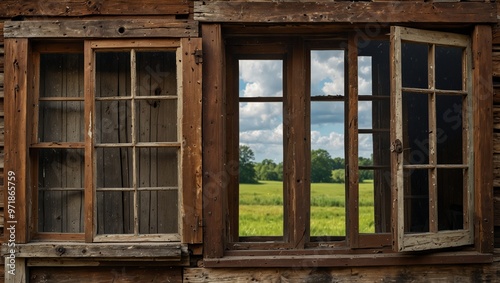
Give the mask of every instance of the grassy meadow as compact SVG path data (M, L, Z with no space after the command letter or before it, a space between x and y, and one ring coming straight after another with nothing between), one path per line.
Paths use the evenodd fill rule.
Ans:
M259 181L259 184L240 184L240 207L239 232L240 236L283 236L283 195L282 182L270 181ZM345 236L345 184L321 183L313 183L311 186L311 236ZM369 180L359 184L360 224L360 233L374 233L374 225L373 182Z

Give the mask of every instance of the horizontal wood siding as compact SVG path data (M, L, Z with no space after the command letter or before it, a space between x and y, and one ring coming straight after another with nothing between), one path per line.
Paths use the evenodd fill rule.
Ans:
M187 0L170 0L166 1L150 0L143 0L139 1L133 0L116 0L112 1L104 0L93 0L89 1L73 0L55 0L33 1L3 0L0 3L0 10L3 17L28 16L45 16L49 17L58 16L75 16L98 15L150 15L173 14L189 14L193 1Z
M194 19L199 21L220 22L249 22L272 23L294 22L299 23L330 23L334 22L341 23L400 23L409 22L432 23L493 23L497 22L496 7L494 3L469 2L451 3L429 3L409 1L393 2L312 2L258 2L196 1L194 8Z

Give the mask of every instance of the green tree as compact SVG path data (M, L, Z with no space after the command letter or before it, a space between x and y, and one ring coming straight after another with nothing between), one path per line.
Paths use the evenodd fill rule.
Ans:
M258 180L260 180L281 181L283 175L282 170L283 168L282 163L278 164L276 164L273 160L269 159L265 159L261 162L255 164L256 175Z
M332 172L332 182L335 183L341 183L341 184L345 183L345 169L334 169Z
M256 173L253 160L255 159L254 154L250 147L245 145L239 145L239 183L258 183L256 177Z
M373 170L360 170L358 174L359 176L359 182L361 183L367 180L373 179ZM369 158L359 157L358 162L358 166L366 166L373 165L373 158Z
M311 182L316 183L327 183L333 181L331 176L334 162L327 150L321 149L311 150Z

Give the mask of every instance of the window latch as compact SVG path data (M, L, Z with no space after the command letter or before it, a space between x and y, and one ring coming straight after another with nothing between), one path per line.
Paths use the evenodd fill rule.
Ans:
M396 152L394 153L401 154L403 151L403 147L402 142L398 139L397 139L392 143L391 148L391 152Z

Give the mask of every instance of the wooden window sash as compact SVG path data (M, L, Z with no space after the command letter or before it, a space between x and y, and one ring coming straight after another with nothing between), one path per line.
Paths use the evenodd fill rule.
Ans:
M417 165L409 165L403 164L403 155L394 153L392 157L393 197L394 208L393 217L393 249L397 251L412 251L468 245L473 243L474 239L472 225L473 210L471 206L473 198L471 152L471 139L468 132L471 124L471 113L466 109L472 98L470 79L471 75L471 44L468 37L460 35L427 31L397 27L391 27L391 54L393 64L391 68L392 75L391 88L393 92L391 102L393 111L392 116L392 125L391 138L393 142L404 139L402 117L402 99L403 91L416 89L402 87L402 69L401 65L402 51L402 41L418 42L430 44L428 56L428 75L429 89L417 89L419 93L428 94L429 108L429 125L431 133L429 139L429 164ZM463 91L454 92L455 95L467 95L464 105L465 112L463 120L464 127L463 140L468 144L463 146L463 164L457 165L438 165L435 152L437 146L436 129L436 117L435 100L436 94L442 92L435 88L435 45L455 46L464 48L462 59ZM464 214L463 229L450 231L438 231L437 220L437 189L436 176L438 168L456 168L467 169L464 178L464 186L468 187L464 195ZM404 184L403 169L428 169L430 173L429 180L429 219L429 232L405 234ZM450 95L450 91L445 91ZM397 150L393 147L393 152Z

